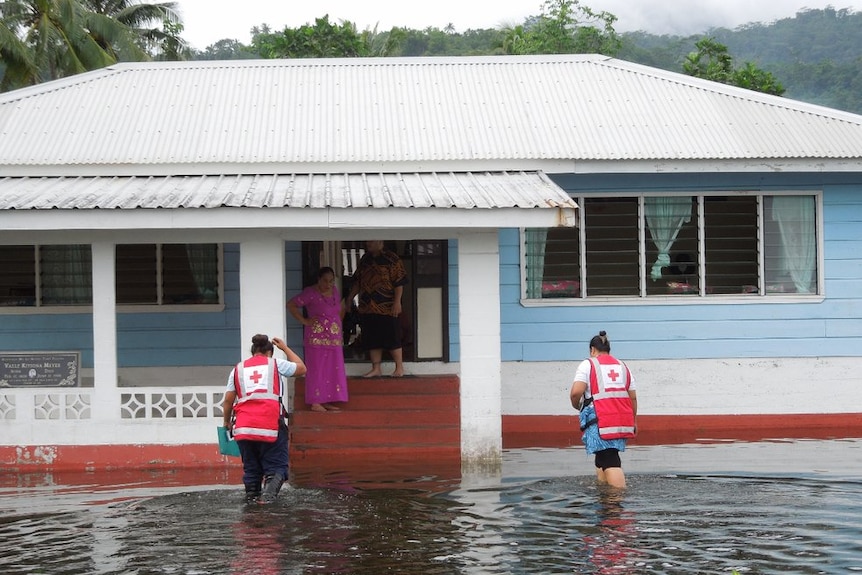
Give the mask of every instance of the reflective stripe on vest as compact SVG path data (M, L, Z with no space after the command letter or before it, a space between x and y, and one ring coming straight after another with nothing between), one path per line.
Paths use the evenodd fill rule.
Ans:
M630 438L635 436L635 428L633 408L628 390L630 383L630 374L626 366L611 356L598 356L610 358L608 363L603 363L597 358L590 358L592 369L590 377L590 389L596 416L599 434L602 439L609 439ZM621 380L623 388L616 384L617 378ZM619 368L619 373L614 372L615 368ZM606 378L611 378L610 384Z
M235 369L234 385L237 393L237 400L234 410L236 414L236 422L234 426L234 437L238 440L250 440L268 442L274 442L277 438L282 411L281 396L281 382L275 359L262 356L255 356L238 364Z

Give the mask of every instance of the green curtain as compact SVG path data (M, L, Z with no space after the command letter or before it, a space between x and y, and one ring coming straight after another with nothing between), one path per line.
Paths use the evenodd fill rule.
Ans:
M547 239L547 229L541 228L532 228L530 229L525 229L526 257L526 268L527 298L532 299L538 299L542 297L542 287L544 275L544 271L545 251Z

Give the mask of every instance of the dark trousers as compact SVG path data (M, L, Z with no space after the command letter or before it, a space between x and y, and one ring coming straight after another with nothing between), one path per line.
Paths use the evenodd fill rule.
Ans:
M279 477L283 480L287 479L289 461L288 460L288 430L282 418L280 422L277 438L275 442L267 442L247 440L237 440L243 465L243 481L247 491L260 492L263 478L270 475Z

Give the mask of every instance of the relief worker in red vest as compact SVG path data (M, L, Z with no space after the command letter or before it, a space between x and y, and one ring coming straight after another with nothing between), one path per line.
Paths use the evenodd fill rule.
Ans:
M270 339L265 335L259 334L252 338L251 357L237 364L230 372L223 402L224 425L237 441L243 465L243 479L247 501L265 504L274 502L288 472L288 432L285 418L287 414L283 404L284 388L283 377L300 376L306 374L306 367L302 359L279 338ZM279 348L289 359L273 358L274 346Z
M571 405L579 412L580 428L583 433L582 438L588 454L595 454L595 464L598 481L619 488L625 488L626 484L619 453L625 449L627 439L635 436L636 430L637 398L634 377L624 363L610 355L610 343L604 330L590 340L590 357L579 364L570 392Z

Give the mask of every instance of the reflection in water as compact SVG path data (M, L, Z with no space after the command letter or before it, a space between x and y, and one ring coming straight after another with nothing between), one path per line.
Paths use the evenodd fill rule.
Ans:
M244 575L250 573L261 575L279 575L279 566L283 545L278 538L278 534L274 532L272 522L266 515L261 514L249 513L236 522L233 528L233 536L237 549L231 558L231 565L230 574L235 575Z
M816 475L630 474L628 489L622 493L599 487L592 476L498 478L481 485L449 484L445 490L434 480L381 484L287 488L271 506L245 505L241 486L174 486L169 489L125 485L91 499L60 486L18 483L14 488L0 485L0 573L58 575L149 575L422 574L682 574L713 573L841 573L862 570L862 486L857 479L824 478Z
M583 537L589 561L595 568L594 573L605 575L616 573L626 574L635 573L641 556L637 549L638 534L634 512L626 510L624 506L625 492L609 487L604 487L599 490L596 529L594 534L587 533Z

